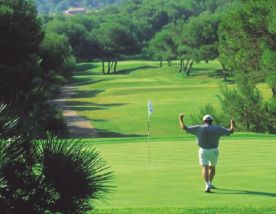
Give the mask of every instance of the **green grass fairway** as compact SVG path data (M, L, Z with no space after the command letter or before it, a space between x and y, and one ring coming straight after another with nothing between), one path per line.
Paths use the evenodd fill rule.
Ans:
M176 138L162 139L153 139L151 144L152 154L152 161L148 163L148 156L147 143L146 139L133 139L129 138L121 139L104 139L86 140L92 143L98 142L95 146L97 147L111 166L116 178L114 183L117 187L116 191L108 196L110 200L106 202L100 202L96 204L97 213L192 213L232 213L239 210L239 213L266 213L261 211L267 211L267 213L272 213L276 198L276 167L275 163L276 137L268 135L246 134L238 134L228 137L222 139L220 147L220 154L216 177L214 183L218 188L211 194L203 193L204 185L198 164L197 153L197 147L194 142L195 140L189 135L184 134L182 139ZM209 208L208 212L203 208Z
M224 81L217 70L222 66L216 61L209 62L208 64L202 62L194 65L193 70L190 77L183 76L178 73L178 62L173 62L173 67L164 66L162 69L158 67L159 63L150 61L125 61L118 64L118 73L109 75L101 75L101 63L83 63L78 65L78 72L75 73L74 80L74 84L77 88L77 92L75 96L68 100L67 104L81 115L90 120L99 132L101 137L131 137L144 136L147 132L147 103L149 98L152 101L154 109L154 113L151 118L151 132L153 136L158 137L178 136L180 133L177 119L180 112L186 113L188 124L190 113L196 113L204 104L211 103L215 106L219 106L219 102L217 96L219 93L219 84ZM259 86L265 92L265 96L271 96L267 86L264 84Z

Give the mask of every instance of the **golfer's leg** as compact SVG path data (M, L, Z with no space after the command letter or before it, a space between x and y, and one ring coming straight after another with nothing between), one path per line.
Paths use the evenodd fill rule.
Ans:
M209 173L208 166L207 165L203 165L202 168L202 175L205 181L206 186L207 185L209 180Z
M218 149L214 149L210 155L210 163L208 171L209 171L209 180L210 178L209 183L210 187L212 187L212 182L214 178L216 172L216 168L215 168L217 164L219 152Z
M216 166L209 166L209 178L211 180L209 180L211 184L215 175L216 170L215 167Z

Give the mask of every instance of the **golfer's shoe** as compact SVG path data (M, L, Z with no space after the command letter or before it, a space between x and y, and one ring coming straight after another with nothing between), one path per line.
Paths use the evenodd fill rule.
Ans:
M211 193L211 191L209 187L206 187L205 189L205 193Z
M211 185L210 184L209 189L215 189L217 188L213 185Z

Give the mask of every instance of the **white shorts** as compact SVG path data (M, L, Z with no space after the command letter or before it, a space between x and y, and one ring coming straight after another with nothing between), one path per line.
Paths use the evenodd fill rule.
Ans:
M213 149L209 149L199 148L199 164L203 166L216 166L217 164L219 152L217 148Z

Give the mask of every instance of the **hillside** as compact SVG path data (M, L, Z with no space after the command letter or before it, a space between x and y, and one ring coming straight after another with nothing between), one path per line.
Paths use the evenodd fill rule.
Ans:
M124 0L36 0L36 2L37 8L39 13L60 12L64 11L72 7L76 7L95 8L100 8L107 5L112 4L116 4L121 2Z

